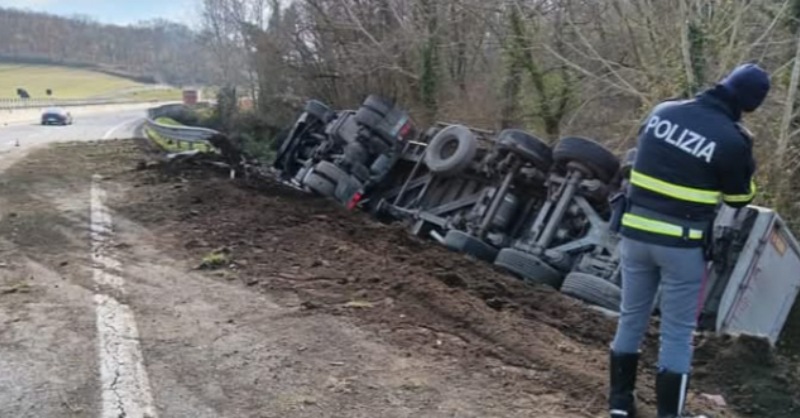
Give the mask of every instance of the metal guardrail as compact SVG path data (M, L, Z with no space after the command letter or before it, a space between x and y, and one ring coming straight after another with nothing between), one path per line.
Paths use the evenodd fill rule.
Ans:
M0 110L25 109L37 108L56 107L84 106L93 105L115 104L136 103L145 103L141 99L129 98L104 98L102 99L0 99Z
M210 150L214 148L209 140L212 136L220 134L219 132L211 129L197 127L168 125L156 122L157 117L166 116L170 112L183 106L181 105L166 105L156 108L149 109L144 128L145 134L159 144L162 148L176 148L181 151L188 150ZM170 151L175 151L172 149L167 149Z

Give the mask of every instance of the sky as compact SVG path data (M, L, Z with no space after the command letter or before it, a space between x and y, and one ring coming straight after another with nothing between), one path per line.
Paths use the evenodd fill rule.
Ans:
M159 18L184 23L194 27L199 19L200 1L196 0L0 0L0 7L46 12L52 14L66 16L83 15L88 16L101 23L105 23L125 25L144 20Z

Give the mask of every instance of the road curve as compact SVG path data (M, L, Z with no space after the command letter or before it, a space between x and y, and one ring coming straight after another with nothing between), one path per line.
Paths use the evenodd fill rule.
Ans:
M106 111L75 116L74 123L68 126L43 126L33 122L0 127L0 172L8 167L33 149L55 142L86 141L133 137L136 129L140 126L146 116L146 111L141 109L110 112Z

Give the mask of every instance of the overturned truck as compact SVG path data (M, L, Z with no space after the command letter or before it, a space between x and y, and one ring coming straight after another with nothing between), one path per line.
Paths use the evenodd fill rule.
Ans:
M418 135L406 112L388 100L370 95L357 111L334 111L320 102L310 101L279 150L275 166L284 181L351 207L358 207L384 220L406 223L413 234L435 240L451 249L493 264L526 282L545 284L613 315L620 308L621 280L617 235L608 228L611 215L610 197L622 190L636 153L629 151L622 160L595 140L579 137L563 137L552 146L526 131L509 129L497 132L456 124L438 123ZM770 209L753 206L737 209L721 206L714 230L714 259L710 262L699 313L701 329L726 333L743 333L765 337L776 343L800 288L800 246L779 215Z
M403 145L407 138L414 135L414 128L407 113L392 102L376 96L369 96L358 109L335 112L321 102L315 101L308 102L304 110L279 148L274 167L278 169L283 179L322 196L332 198L342 203L357 202L360 197L383 182L394 164L403 152Z

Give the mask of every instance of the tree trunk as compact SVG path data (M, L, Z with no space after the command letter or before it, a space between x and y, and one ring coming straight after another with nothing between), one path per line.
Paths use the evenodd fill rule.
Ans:
M685 0L679 0L681 35L681 49L683 61L684 71L686 79L686 90L688 93L692 93L697 83L694 72L692 58L690 36L690 21Z
M794 111L794 104L796 99L796 95L800 81L800 32L796 37L796 47L794 61L789 86L785 103L779 138L775 153L772 178L778 182L775 205L779 211L783 209L789 196L790 176L786 175L786 157L791 137L791 128Z

